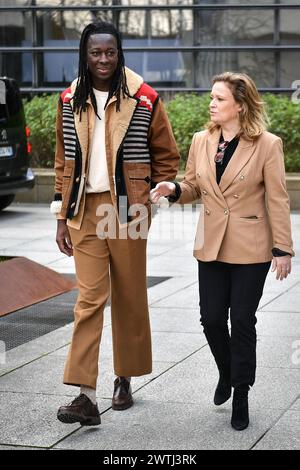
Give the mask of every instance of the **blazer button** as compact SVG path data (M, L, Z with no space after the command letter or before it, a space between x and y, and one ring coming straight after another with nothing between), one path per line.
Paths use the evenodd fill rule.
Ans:
M206 215L210 215L210 210L206 209L205 211Z
M245 176L243 175L241 175L240 178L240 180L244 180Z
M225 209L224 212L225 215L228 215L229 211L230 210Z
M70 207L72 208L75 207L75 202L73 202Z

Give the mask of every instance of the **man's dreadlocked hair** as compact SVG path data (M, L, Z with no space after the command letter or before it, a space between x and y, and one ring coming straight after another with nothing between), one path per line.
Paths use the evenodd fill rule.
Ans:
M125 71L125 63L120 34L113 24L105 22L95 22L87 25L83 30L80 41L79 56L79 64L78 79L73 99L73 105L75 113L80 113L80 121L82 111L86 111L87 106L86 101L90 95L91 99L91 102L97 116L98 116L96 99L93 90L90 74L87 65L87 43L90 36L94 34L110 34L116 37L118 53L118 62L117 67L112 79L106 104L114 94L117 98L116 105L117 112L120 110L120 106L121 92L124 97L129 95L129 91L127 85Z

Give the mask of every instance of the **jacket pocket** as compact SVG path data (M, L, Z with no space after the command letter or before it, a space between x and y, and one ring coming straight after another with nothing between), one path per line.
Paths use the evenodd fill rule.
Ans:
M252 221L251 220L255 221L264 219L264 217L263 216L259 216L253 215L251 216L244 216L240 217L240 219L244 220L248 220Z
M124 170L127 194L130 205L135 204L143 204L149 206L150 187L151 179L151 169L150 164L145 164L125 163Z

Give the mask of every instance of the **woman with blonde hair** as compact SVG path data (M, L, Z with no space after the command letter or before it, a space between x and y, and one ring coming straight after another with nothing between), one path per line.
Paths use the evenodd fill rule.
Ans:
M234 388L231 423L235 430L244 430L249 425L248 396L249 387L254 385L256 365L256 311L263 292L264 283L272 260L272 271L276 271L276 279L284 280L291 271L291 258L294 254L292 245L289 200L285 184L285 172L282 142L279 137L266 131L268 121L262 100L252 79L247 74L227 72L213 77L210 107L210 120L206 130L196 133L193 137L183 183L160 182L151 193L152 202L156 202L160 196L166 196L172 202L184 204L200 199L204 206L203 223L198 229L203 231L203 246L195 246L194 255L198 261L201 323L219 371L219 378L214 397L214 405L221 405L229 399ZM231 332L227 329L230 310Z

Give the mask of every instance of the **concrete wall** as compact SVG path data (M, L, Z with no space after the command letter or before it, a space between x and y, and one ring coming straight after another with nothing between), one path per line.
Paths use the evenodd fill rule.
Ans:
M52 201L54 192L54 172L50 169L33 169L36 177L36 182L35 186L31 191L18 193L15 200L18 202L26 202L49 203ZM290 197L291 207L292 210L300 210L300 173L288 173L286 179L288 192ZM181 173L177 176L179 181L183 178L183 173Z

